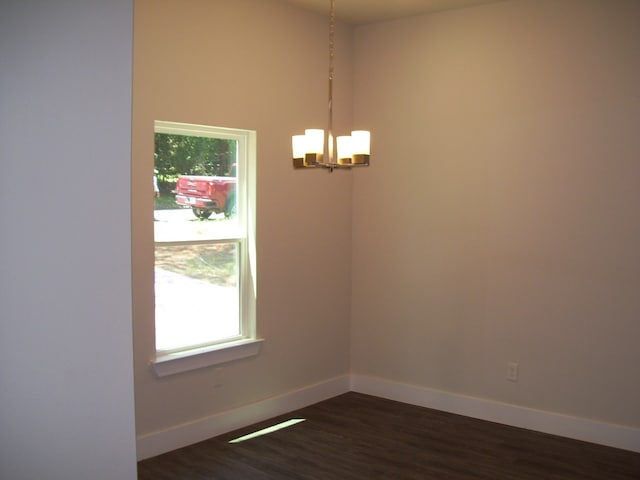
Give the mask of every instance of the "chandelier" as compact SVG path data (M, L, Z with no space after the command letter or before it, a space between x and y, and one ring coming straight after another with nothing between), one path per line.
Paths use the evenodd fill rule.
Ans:
M319 167L327 169L331 172L336 168L347 168L365 166L369 166L370 144L370 132L362 130L352 131L350 136L338 136L334 142L333 125L333 95L334 57L335 45L334 41L335 27L335 0L330 0L329 41L328 108L328 125L326 137L323 129L306 129L304 135L294 135L292 139L293 163L294 168L308 168ZM327 158L323 157L326 148Z

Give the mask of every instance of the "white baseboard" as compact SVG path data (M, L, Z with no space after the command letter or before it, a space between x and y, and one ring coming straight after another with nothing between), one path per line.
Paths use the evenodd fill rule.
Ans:
M349 391L350 378L347 374L323 382L221 413L164 430L137 437L137 459L141 460L152 457L238 429L279 415L284 414L339 395Z
M357 392L475 418L593 443L632 451L640 453L640 429L633 428L517 406L479 398L466 396L362 375L351 375L351 390Z
M352 391L470 417L632 451L640 453L640 429L633 428L527 408L474 397L467 396L361 375L344 375L297 390L161 431L137 437L137 460L153 457L195 443L280 415L302 408L347 392Z

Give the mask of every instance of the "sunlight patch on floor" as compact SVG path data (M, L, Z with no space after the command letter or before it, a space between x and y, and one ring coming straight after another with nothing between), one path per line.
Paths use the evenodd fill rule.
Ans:
M257 431L237 438L228 442L230 443L237 443L268 434L297 424L306 420L307 419L298 418L294 419L291 419L272 426Z

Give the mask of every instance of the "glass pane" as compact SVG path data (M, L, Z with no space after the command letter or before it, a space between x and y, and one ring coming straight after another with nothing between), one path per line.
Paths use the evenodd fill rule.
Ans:
M188 241L227 238L239 238L242 234L236 211L236 197L240 198L236 189L238 181L237 167L239 146L237 140L217 138L155 133L154 203L155 237L156 242Z
M156 350L160 352L213 343L221 340L240 335L239 304L239 242L213 244L155 246L155 292Z

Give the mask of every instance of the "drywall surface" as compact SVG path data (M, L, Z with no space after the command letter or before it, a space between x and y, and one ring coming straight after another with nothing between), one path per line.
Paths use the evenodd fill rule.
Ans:
M640 377L636 374L640 359L640 248L640 135L640 56L640 3L633 1L523 1L499 3L356 28L355 39L355 121L372 130L372 166L354 179L352 372L476 397L632 427L640 427ZM518 363L517 382L506 380L508 361Z
M9 0L2 3L0 21L0 157L3 179L0 191L0 387L0 478L17 480L46 479L136 479L132 342L129 190L131 147L131 81L133 4L132 0L43 2Z
M291 135L309 128L327 128L328 29L327 18L279 3L260 0L206 1L141 0L136 2L134 37L133 181L133 271L137 434L147 435L270 398L348 373L349 347L351 214L351 172L293 171L291 156ZM156 379L148 366L154 356L153 237L151 174L153 167L153 120L170 121L254 130L257 134L257 330L264 343L259 356L222 365L223 373L213 367ZM351 29L339 28L336 34L335 131L351 127Z

